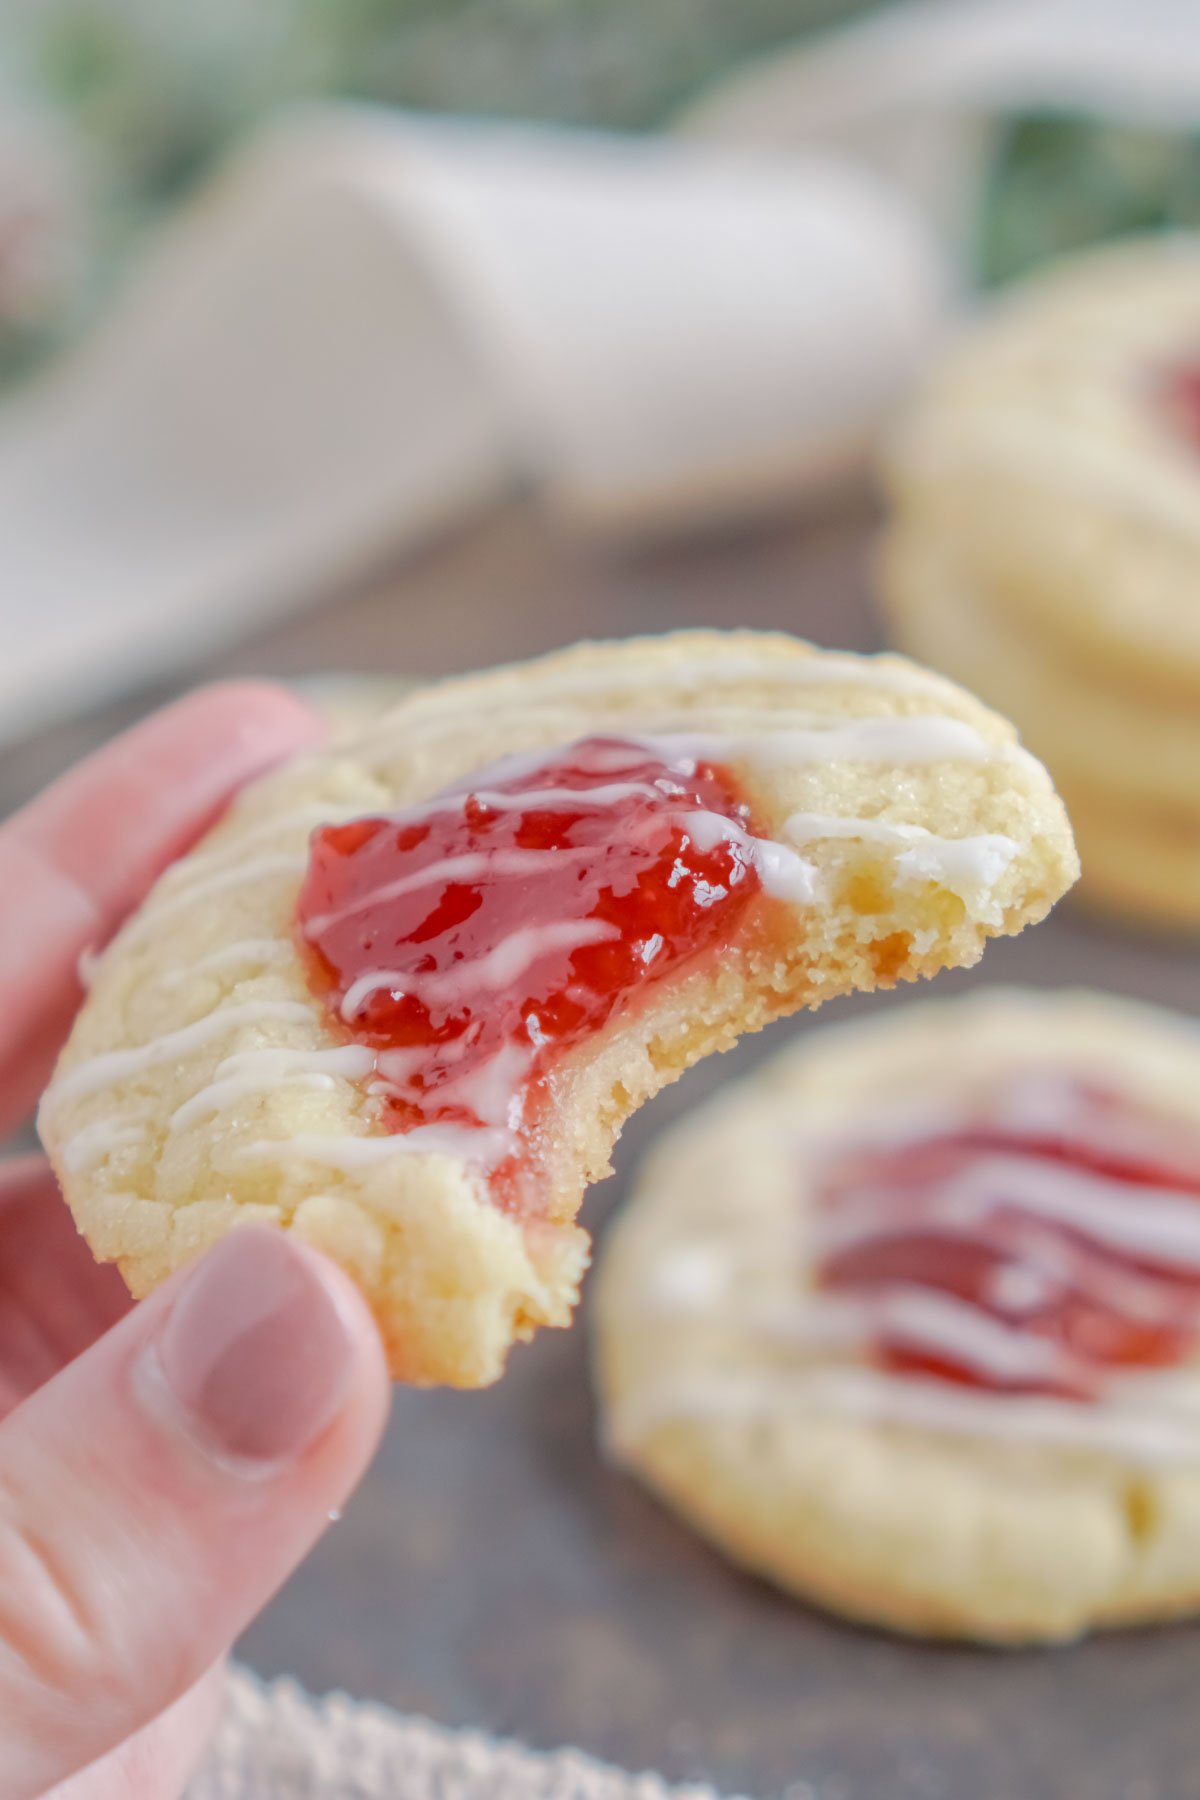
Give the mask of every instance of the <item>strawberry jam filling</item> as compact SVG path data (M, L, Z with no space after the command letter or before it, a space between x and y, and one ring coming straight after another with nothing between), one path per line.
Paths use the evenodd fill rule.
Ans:
M816 1276L820 1288L862 1302L871 1357L886 1369L1004 1393L1096 1400L1120 1372L1169 1368L1193 1356L1200 1334L1200 1144L1182 1144L1120 1098L1080 1086L1066 1094L1068 1116L1054 1131L991 1119L914 1141L842 1154L825 1170L819 1197L826 1233Z
M299 902L298 927L314 979L346 1034L376 1050L376 1084L393 1131L413 1135L412 1148L448 1149L487 1166L494 1198L504 1205L535 1203L539 1124L561 1059L671 975L727 944L762 889L750 816L727 772L706 762L617 739L591 738L546 755L507 759L466 784L400 815L365 818L316 830Z
M1188 362L1171 367L1158 383L1158 398L1167 418L1176 432L1195 451L1200 452L1200 362Z

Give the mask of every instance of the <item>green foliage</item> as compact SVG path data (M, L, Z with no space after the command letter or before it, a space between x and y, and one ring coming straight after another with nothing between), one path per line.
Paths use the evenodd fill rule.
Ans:
M578 125L642 129L658 124L682 101L744 60L871 9L872 0L666 0L401 0L303 0L302 13L310 43L319 44L326 77L338 90L421 107L543 119Z
M0 67L32 101L62 119L75 142L88 234L84 289L71 295L67 312L74 324L105 289L143 230L204 174L216 156L267 113L299 97L347 96L420 108L635 130L661 126L680 105L746 61L872 10L879 0L0 0ZM1128 230L1200 224L1200 138L1041 115L1014 120L1004 129L984 197L978 236L978 270L987 282L1003 281L1064 250ZM26 363L45 332L24 328L21 343L0 341L0 369Z
M23 0L33 68L45 89L74 114L90 139L123 165L125 181L151 195L170 191L236 130L263 110L301 94L339 94L416 107L635 129L658 125L676 104L745 59L868 10L877 0L590 0L206 0L190 6L142 0Z
M1166 132L1056 115L1035 115L1011 121L1005 129L985 192L979 227L979 272L987 284L1009 280L1053 257L1118 235L1172 228L1200 228L1200 136L1190 132Z

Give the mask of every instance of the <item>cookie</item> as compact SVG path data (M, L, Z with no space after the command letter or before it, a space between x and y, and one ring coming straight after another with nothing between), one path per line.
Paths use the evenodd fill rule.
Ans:
M596 1371L609 1450L731 1556L789 1590L857 1619L916 1634L1009 1643L1068 1640L1093 1627L1169 1618L1200 1608L1200 1029L1161 1010L1099 995L1013 991L912 1004L871 1021L816 1030L667 1136L642 1169L633 1197L604 1244L595 1290Z
M888 460L889 483L901 509L928 509L955 561L968 572L983 568L1005 604L1075 655L1162 690L1194 695L1200 685L1200 615L1193 598L1200 543L1200 236L1155 239L1077 256L1011 292L952 352L894 438Z
M977 959L987 938L1041 917L1077 872L1069 826L1049 779L1004 723L952 685L905 662L819 652L780 635L688 633L591 646L417 691L379 719L247 789L206 841L165 876L105 953L41 1110L41 1132L82 1232L140 1295L231 1227L256 1218L292 1229L342 1262L369 1298L398 1378L472 1386L494 1380L513 1341L569 1321L589 1247L575 1218L585 1186L605 1173L623 1119L695 1060L776 1016L856 987L883 986Z
M1032 636L1026 623L1005 610L977 574L972 585L950 564L945 548L919 522L900 521L893 526L881 556L882 585L896 638L915 656L938 667L973 690L983 690L1006 715L1021 717L1023 740L1053 768L1077 830L1072 801L1076 786L1112 797L1114 806L1169 808L1200 817L1200 708L1171 693L1152 697L1112 672L1085 670L1058 645Z
M1200 798L1195 777L1200 765L1200 710L1170 693L1153 701L1098 670L1085 677L1053 647L1038 645L1027 630L963 581L950 579L941 549L919 526L907 522L893 528L883 553L884 585L895 640L1020 719L1026 742L1052 769L1070 815L1084 865L1079 897L1095 910L1171 932L1192 934L1200 929Z
M1200 803L1195 780L1200 739L1200 471L1200 238L1177 237L1089 253L1021 286L976 326L945 361L894 436L885 463L892 518L881 562L881 588L893 642L974 686L988 702L1009 712L1032 748L1045 757L1070 806L1082 789L1081 815L1099 821L1096 838L1081 822L1082 895L1140 921L1200 927L1200 894L1193 855L1167 852L1153 860L1164 887L1145 868L1114 884L1103 871L1138 847L1123 829L1121 814L1145 806L1184 847L1200 835Z
M1109 794L1074 780L1063 784L1080 843L1086 845L1087 873L1085 900L1093 909L1130 919L1172 934L1195 934L1200 928L1200 813L1165 807L1150 808L1113 799Z

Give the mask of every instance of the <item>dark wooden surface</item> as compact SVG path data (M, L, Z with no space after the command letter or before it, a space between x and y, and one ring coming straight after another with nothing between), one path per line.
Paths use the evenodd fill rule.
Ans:
M994 1653L907 1644L819 1617L731 1569L597 1456L587 1376L587 1307L576 1327L516 1352L503 1384L481 1395L399 1393L383 1453L342 1520L246 1637L242 1654L263 1672L292 1671L315 1690L339 1686L456 1724L482 1725L545 1747L569 1741L620 1762L788 1800L1190 1800L1200 1796L1200 1626L1118 1635L1054 1653ZM816 520L653 554L606 556L569 545L521 509L495 515L410 563L199 671L437 673L531 653L575 638L705 623L783 626L831 644L870 647L868 506L855 500ZM944 986L982 980L1100 984L1200 1011L1200 955L1190 947L1143 941L1063 910L1041 928L990 949L982 971ZM779 1029L694 1073L634 1121L620 1149L618 1177L588 1198L584 1220L601 1233L636 1156L655 1130L781 1040ZM0 811L12 805L147 704L144 696L0 756ZM832 1007L830 1014L895 1003L887 998Z

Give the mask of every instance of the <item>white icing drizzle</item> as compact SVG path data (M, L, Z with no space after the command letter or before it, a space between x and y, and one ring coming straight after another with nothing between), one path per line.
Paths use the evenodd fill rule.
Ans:
M905 694L946 694L948 683L918 665L853 654L822 651L811 656L723 653L718 660L710 657L677 657L648 671L640 669L627 675L610 664L600 667L555 671L554 693L577 696L659 684L678 691L691 686L708 694L718 687L749 683L796 688L843 685L867 686ZM511 704L510 696L496 704Z
M596 666L557 670L545 696L531 691L524 671L512 671L507 682L494 676L486 692L461 696L451 688L431 690L403 702L374 727L361 747L380 767L412 741L428 745L490 719L520 714L540 724L544 733L565 737L574 723L572 701L593 696L640 694L659 714L655 730L697 742L688 695L702 694L709 741L744 760L886 762L909 765L942 761L1005 762L1038 768L1028 752L1010 739L991 745L967 723L943 715L940 709L956 697L952 685L928 670L897 660L824 652L808 657L772 656L766 646L760 653L727 652L720 657L673 655L669 661L621 666L602 658ZM884 691L934 705L930 713L838 723L799 709L805 690L840 686ZM588 720L592 735L621 735L630 728L627 715ZM739 685L767 692L738 695ZM792 737L791 755L780 739Z
M549 867L560 868L566 863L584 861L595 853L589 848L536 849L519 847L510 850L491 852L469 852L441 859L405 876L367 891L346 906L313 916L307 922L305 935L311 939L319 936L335 924L439 881L465 883L477 882L488 875L527 877Z
M817 871L788 845L770 839L753 836L735 821L723 815L705 810L694 810L680 816L680 821L699 850L707 853L723 842L736 845L757 873L764 891L773 897L799 905L810 905L819 897Z
M187 910L202 900L209 900L219 894L282 876L302 875L307 866L307 855L301 852L260 857L208 875L197 881L189 879L165 891L157 889L144 911L122 930L120 941L123 949L153 934L165 920ZM190 871L191 864L182 866Z
M443 1084L439 1090L440 1098L469 1107L485 1125L499 1127L514 1133L520 1123L523 1106L523 1085L533 1058L532 1047L513 1042L502 1047L491 1060ZM403 1085L392 1090L403 1094Z
M262 938L242 940L219 947L181 968L164 974L161 984L165 990L174 990L189 984L194 975L220 972L245 965L260 969L290 960L293 953L291 946L281 939Z
M749 655L734 652L715 657L674 657L669 664L642 669L619 668L608 662L599 667L555 671L553 691L544 698L531 694L524 674L503 685L496 683L491 694L471 696L467 703L451 690L434 689L404 702L371 733L371 747L386 757L391 746L415 738L427 738L432 730L453 733L470 723L518 709L538 713L562 709L564 700L638 690L660 701L663 688L674 701L690 690L703 691L706 717L723 702L723 691L747 684L794 691L831 686L866 687L913 697L945 700L953 690L943 679L915 665L826 652L809 657ZM620 719L607 726L599 721L593 726L597 735L622 732ZM767 704L772 715L781 709Z
M749 1307L734 1294L732 1275L748 1266L742 1253L715 1259L710 1247L688 1246L661 1264L651 1290L639 1297L641 1310L659 1314L719 1318L732 1329L749 1335L817 1348L858 1349L884 1331L890 1340L934 1352L939 1351L999 1384L1035 1379L1066 1380L1079 1373L1073 1359L1051 1340L1035 1337L945 1292L897 1282L877 1297L849 1293L807 1292L799 1304L776 1302Z
M920 825L799 812L788 817L782 832L787 841L798 846L838 839L876 842L900 848L895 867L901 882L933 881L967 900L988 894L1019 853L1017 841L1003 834L984 833L948 838L931 833Z
M1135 1160L1160 1161L1173 1156L1184 1165L1196 1152L1195 1136L1182 1122L1085 1105L1081 1101L1079 1077L1056 1068L1037 1066L1035 1047L1031 1049L1029 1066L1006 1073L999 1089L993 1081L986 1084L984 1110L970 1110L970 1119L1003 1131L1037 1137L1067 1130L1098 1152ZM853 1149L866 1152L902 1148L929 1137L951 1135L962 1129L971 1102L965 1095L927 1088L918 1093L908 1091L874 1097L869 1116L856 1122ZM823 1154L849 1147L844 1137L821 1137L814 1147Z
M614 782L585 789L549 786L544 788L524 789L511 794L491 788L471 786L470 793L482 808L499 811L510 810L519 812L565 810L576 812L607 809L637 798L662 799L661 790L649 783L637 782ZM436 810L447 810L447 805L441 805ZM451 803L457 809L457 800Z
M493 788L505 783L524 780L527 776L538 773L555 754L543 745L533 750L506 753L487 766L455 781L442 791L441 797L458 797L477 792L480 779L484 775ZM617 775L628 772L630 764L630 745L641 741L629 738L618 731L613 737L602 735L589 746L589 761L596 772ZM658 791L643 783L621 783L632 791L656 796ZM579 790L568 790L573 801L579 798ZM511 803L512 796L501 795L501 803Z
M1157 1398L1154 1380L1123 1383L1120 1398L1084 1405L1044 1397L1013 1397L855 1365L823 1365L746 1376L723 1372L666 1379L627 1395L609 1411L608 1442L614 1453L623 1454L660 1428L678 1420L739 1421L813 1415L948 1434L1118 1456L1132 1462L1186 1466L1200 1462L1200 1418L1192 1408L1147 1404Z
M447 1156L485 1169L503 1159L514 1147L511 1134L503 1129L436 1123L402 1132L368 1136L297 1134L285 1139L264 1139L242 1147L235 1153L240 1161L274 1160L314 1162L349 1172L366 1169L402 1156L429 1154Z
M899 1283L888 1288L875 1303L860 1303L861 1326L865 1332L883 1329L891 1339L951 1355L978 1373L1000 1383L1063 1377L1071 1362L1055 1344L998 1321L976 1307L949 1294Z
M619 937L618 926L601 919L585 918L517 929L479 957L468 959L441 973L429 974L382 970L368 971L349 986L341 1004L342 1017L351 1022L371 995L382 989L413 996L428 1005L450 1005L479 991L501 991L542 957L555 951L570 950Z
M721 1307L722 1316L731 1327L755 1336L822 1349L860 1347L882 1330L892 1342L901 1342L933 1352L942 1351L998 1385L1025 1380L1066 1378L1076 1371L1073 1361L1054 1343L1009 1326L948 1293L897 1282L876 1299L854 1294L811 1292L800 1306L776 1304L748 1309L732 1303ZM709 1312L715 1295L682 1301L681 1311Z
M144 1124L133 1122L126 1117L122 1119L101 1119L79 1129L66 1140L61 1147L60 1154L63 1166L69 1172L75 1174L88 1172L100 1165L115 1151L140 1142L144 1134Z
M667 759L679 758L802 768L834 763L905 766L921 766L943 762L988 763L1008 750L1008 745L993 746L967 723L937 714L869 716L822 726L786 727L736 738L709 732L683 732L639 737Z
M1185 1270L1200 1271L1200 1204L1195 1196L1139 1186L1034 1156L992 1154L980 1157L957 1176L924 1186L915 1206L906 1204L899 1221L887 1197L866 1197L861 1207L839 1202L824 1230L814 1232L814 1250L827 1249L833 1237L844 1247L901 1229L963 1232L971 1242L1005 1248L1002 1223L1014 1218L1021 1243L1016 1273L1052 1285L1063 1279L1084 1289L1097 1303L1114 1305L1145 1321L1179 1319L1179 1299L1171 1289L1161 1290L1136 1268L1108 1271L1092 1247ZM908 1311L896 1333L889 1309L901 1287L894 1283L873 1299L875 1330L952 1360L998 1382L1029 1378L1039 1371L1008 1364L998 1330L1009 1330L980 1306L931 1294L941 1310ZM1082 1368L1068 1350L1053 1346L1040 1374L1064 1383L1079 1378ZM1067 1227L1080 1236L1078 1249L1038 1233L1040 1220ZM1027 1333L1034 1357L1045 1356L1044 1342ZM1111 1385L1111 1371L1091 1370L1106 1392ZM1009 1299L1018 1306L1038 1303L1036 1290L1031 1297ZM1023 1336L1018 1317L1014 1336Z
M820 886L818 874L814 867L785 845L768 839L751 839L751 858L764 890L768 895L795 905L808 905L820 899Z
M313 1008L299 1001L259 1000L219 1007L203 1017L138 1046L101 1053L75 1065L57 1077L44 1102L55 1106L71 1102L115 1085L152 1068L183 1060L203 1049L233 1027L274 1021L313 1022Z
M541 869L589 859L595 853L588 847L577 849L516 849L491 853L477 852L446 858L367 892L348 905L311 918L305 933L311 939L346 919L438 881L472 883L489 875L527 877ZM722 841L736 844L755 869L766 893L796 904L810 904L817 898L816 871L788 845L751 835L735 821L717 813L691 809L679 814L678 822L701 850L710 850ZM494 795L488 790L471 790L473 797L488 807L500 800L513 809L520 800L547 810L556 807L579 811L580 790L562 788L529 791L522 795ZM612 805L635 795L661 799L660 791L645 784L629 783L583 791L591 806ZM367 977L373 988L392 984L393 977L384 970ZM413 816L449 809L440 803ZM343 1015L350 1017L361 1001Z
M728 1379L718 1368L634 1392L619 1408L614 1430L618 1445L675 1418L731 1417L816 1412L932 1431L1098 1451L1146 1461L1200 1463L1200 1372L1193 1367L1121 1369L1089 1355L1086 1338L1074 1345L1026 1327L1027 1316L1072 1291L1130 1321L1189 1332L1198 1320L1197 1302L1155 1268L1200 1278L1200 1194L1128 1180L1042 1154L1036 1144L966 1149L966 1165L890 1183L886 1158L922 1142L973 1130L1033 1132L1139 1158L1189 1152L1167 1127L1114 1108L1073 1081L1030 1073L991 1095L982 1112L937 1106L911 1120L808 1151L805 1164L820 1194L826 1157L847 1167L797 1237L745 1235L732 1209L704 1219L705 1238L661 1243L629 1305L638 1312L692 1319L775 1347L759 1373ZM901 1274L809 1290L803 1270L837 1252L930 1232L942 1241L999 1253L985 1305ZM955 1365L985 1385L968 1388L916 1372L873 1367L873 1346L881 1343ZM1067 1388L1087 1398L1002 1392L1029 1383ZM855 1160L863 1150L885 1159L879 1174ZM774 1276L790 1263L794 1271L780 1292Z
M969 1228L999 1209L1012 1207L1078 1228L1094 1241L1131 1257L1164 1260L1200 1272L1200 1200L1172 1190L1139 1186L1132 1204L1128 1184L1098 1174L1011 1152L979 1156L967 1169L931 1190L906 1219ZM824 1254L885 1231L895 1216L891 1197L866 1194L839 1205L833 1217L814 1228L814 1242Z
M896 859L896 870L901 880L916 882L933 881L966 900L989 892L1018 854L1019 847L1014 840L1000 834L982 834L957 840L936 837L930 834L929 841L916 841Z
M519 1131L524 1111L526 1080L535 1055L533 1045L509 1042L484 1063L445 1075L436 1088L436 1098L442 1106L454 1105L469 1110L481 1123L469 1140L470 1126L454 1126L465 1159L489 1166L520 1149ZM380 1052L376 1058L379 1079L371 1083L368 1091L420 1108L430 1097L419 1081L425 1059L424 1049L420 1048ZM436 1147L436 1142L426 1138L421 1141L427 1147Z
M169 1129L181 1130L200 1119L228 1109L250 1096L283 1088L333 1088L335 1077L344 1080L364 1079L375 1073L376 1054L366 1046L342 1045L320 1050L308 1049L300 1050L265 1048L235 1053L218 1064L212 1081L184 1102L173 1112Z
M402 1085L422 1070L426 1060L426 1047L418 1044L401 1048L381 1049L376 1054L377 1071L385 1084Z

